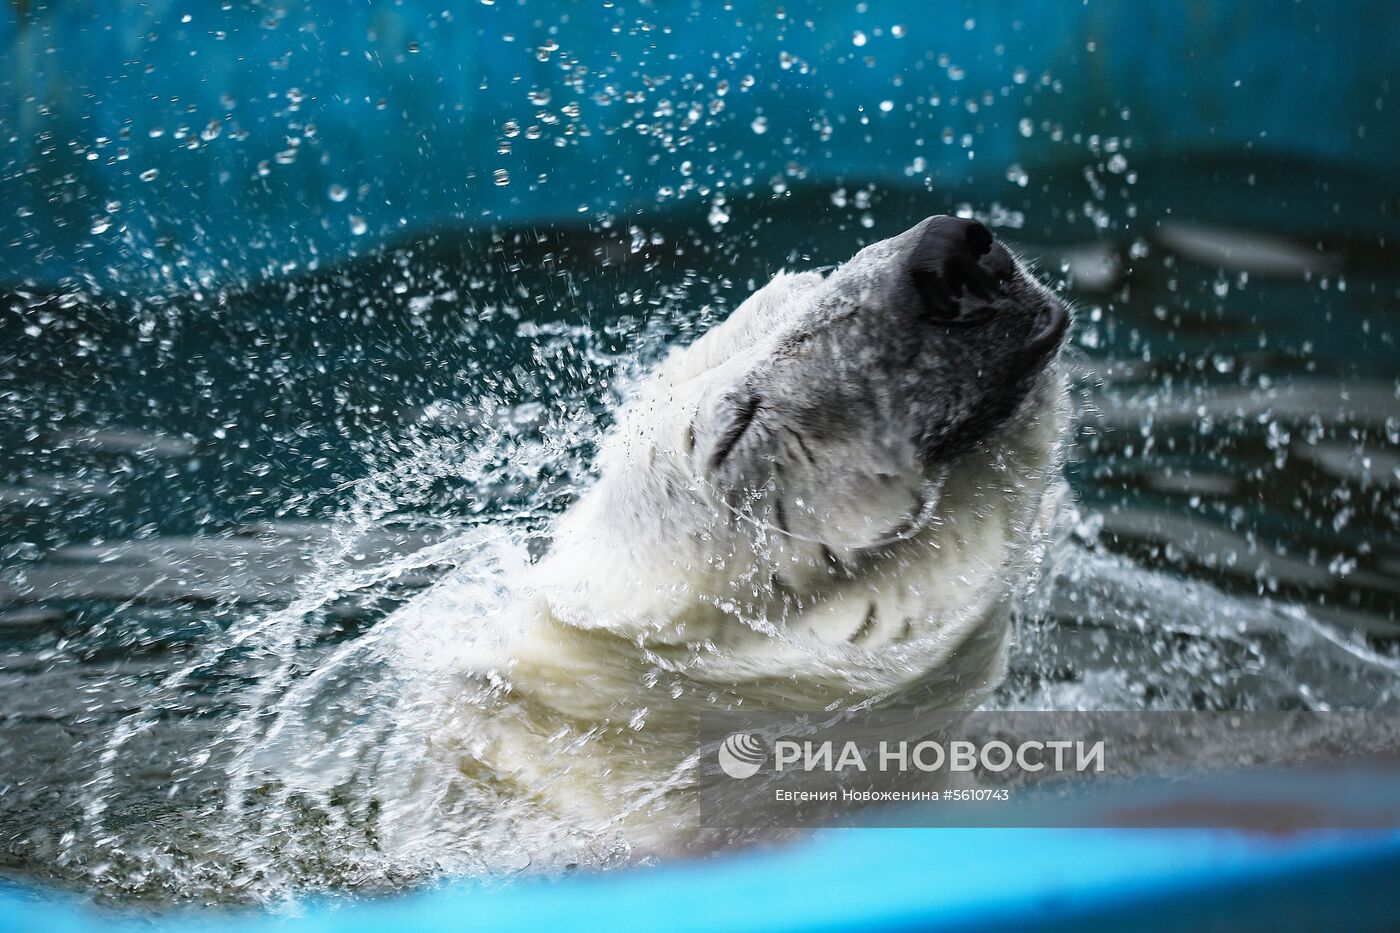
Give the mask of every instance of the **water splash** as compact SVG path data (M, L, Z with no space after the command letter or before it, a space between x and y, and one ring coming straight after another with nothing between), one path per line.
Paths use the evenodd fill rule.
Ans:
M662 261L677 233L638 227L579 251L641 264L618 276L604 263L587 298L545 258L533 280L524 261L444 277L438 263L388 256L372 268L372 290L341 274L259 295L257 317L218 311L216 326L232 332L275 333L288 288L309 301L318 331L291 374L286 359L214 342L210 354L248 360L245 369L193 373L214 396L253 380L269 391L245 403L251 411L283 405L347 438L346 446L293 461L277 459L311 429L300 423L252 458L227 414L211 408L216 437L153 428L133 414L67 396L66 371L31 381L18 396L55 411L93 412L46 425L34 467L2 489L14 509L37 499L52 509L44 559L21 544L6 577L3 750L8 765L0 814L7 864L116 899L287 902L309 891L366 892L462 875L485 878L626 864L639 857L622 819L581 824L540 805L513 777L470 769L472 717L492 710L494 684L460 678L461 654L500 625L527 563L547 547L551 523L588 481L595 443L631 382L669 346L703 330L745 287L733 270L804 259L750 258L721 243L714 276ZM990 706L1059 709L1388 709L1397 704L1389 475L1398 424L1395 388L1381 375L1340 379L1325 353L1298 367L1211 342L1212 305L1194 317L1179 296L1276 308L1261 272L1217 299L1218 269L1202 268L1196 284L1157 240L1099 248L1094 279L1074 252L1063 257L1090 297L1108 294L1145 262L1161 265L1130 303L1083 308L1085 353L1073 362L1086 404L1069 476L1080 496L1019 619L1008 678ZM179 368L212 342L188 308L152 304L133 315L133 349L146 373ZM35 339L111 348L110 319L73 296L35 304ZM202 490L277 489L275 513L239 502L225 525L201 534ZM416 383L406 366L378 383L333 341L395 347L412 366L449 375ZM837 209L853 231L879 195L855 188ZM169 478L196 504L185 507L164 486L142 493L133 464ZM114 501L135 502L129 525L83 525ZM339 368L355 375L306 398L288 393ZM1302 342L1292 319L1270 318L1272 340ZM183 528L144 525L161 510L192 516ZM438 580L451 600L415 604L413 595ZM294 477L291 495L273 485L269 465ZM571 733L559 738L561 751L595 738ZM114 407L131 393L109 374Z

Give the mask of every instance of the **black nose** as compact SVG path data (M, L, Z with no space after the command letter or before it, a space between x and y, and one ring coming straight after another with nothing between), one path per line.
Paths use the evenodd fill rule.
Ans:
M909 259L909 267L914 287L923 305L930 315L941 321L952 324L970 324L986 320L991 314L990 302L1014 269L1009 253L994 238L986 226L974 220L941 215L924 220Z

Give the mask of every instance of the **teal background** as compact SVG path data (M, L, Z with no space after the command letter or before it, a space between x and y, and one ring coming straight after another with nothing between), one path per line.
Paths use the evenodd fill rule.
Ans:
M1373 233L1394 220L1400 125L1385 109L1397 72L1400 18L1387 0L1120 3L942 2L929 4L793 2L777 6L746 3L465 3L266 3L198 4L158 0L137 6L72 0L0 17L0 204L0 280L74 281L141 294L176 287L234 285L315 267L383 242L456 226L625 223L632 218L707 209L718 192L732 203L772 197L774 180L795 186L842 182L1026 201L1037 193L1007 183L1008 166L1019 166L1038 182L1057 167L1075 174L1096 141L1123 140L1129 160L1209 176L1211 159L1259 159L1259 172L1290 172L1297 195L1269 225L1316 232L1319 221ZM1233 176L1218 194L1214 220L1229 220L1241 183ZM1318 167L1343 163L1346 175L1319 186ZM346 188L345 201L327 197L334 184Z

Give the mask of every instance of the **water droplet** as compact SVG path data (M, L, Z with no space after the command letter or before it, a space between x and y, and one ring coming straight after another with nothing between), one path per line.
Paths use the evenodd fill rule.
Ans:
M718 198L712 205L708 216L708 220L711 225L715 227L720 227L727 223L730 219L730 213L725 209L723 198Z

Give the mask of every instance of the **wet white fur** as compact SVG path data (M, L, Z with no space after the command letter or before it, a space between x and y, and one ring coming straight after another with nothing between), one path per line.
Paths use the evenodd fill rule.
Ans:
M1059 493L1060 449L1068 412L1063 377L1055 367L1047 371L1014 419L978 448L934 471L888 462L856 463L847 449L839 459L793 460L785 475L786 494L819 518L823 540L840 560L866 551L914 514L921 497L935 496L917 533L861 560L855 574L831 573L800 520L789 520L790 534L741 515L708 483L686 436L691 424L747 370L752 357L773 352L772 342L820 275L780 275L690 347L674 351L625 408L598 455L599 479L559 522L552 550L537 568L539 627L526 626L511 653L511 680L549 695L562 707L599 714L625 696L644 706L654 702L638 684L608 676L616 653L648 652L683 668L685 677L726 693L792 708L855 701L894 691L939 665L956 661L957 649L973 635L998 643L995 661L981 651L946 700L950 707L966 706L1000 678L1000 648L1012 595L1033 569ZM787 613L764 596L765 582L776 571L794 590L801 609ZM852 481L894 472L897 481L851 489ZM561 650L560 632L571 634L569 650Z
M772 353L784 320L797 313L821 276L781 274L691 346L675 350L642 384L601 445L597 480L558 522L550 552L533 567L519 602L457 657L464 683L495 683L494 701L457 724L464 733L449 743L481 766L567 811L602 820L694 750L688 715L715 708L812 710L894 699L917 683L922 704L952 709L973 707L1001 679L1011 603L1037 565L1061 491L1060 454L1068 409L1063 375L1052 364L1010 421L976 448L931 471L871 451L871 463L848 450L788 469L783 491L793 512L789 534L737 509L708 481L694 429L757 358ZM450 614L454 605L449 579L405 609L409 612ZM912 521L916 528L906 539L890 539L889 530ZM804 531L821 531L828 555Z

